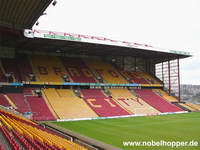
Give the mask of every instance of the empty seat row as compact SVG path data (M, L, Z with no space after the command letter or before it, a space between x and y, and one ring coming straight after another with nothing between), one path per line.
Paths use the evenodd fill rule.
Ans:
M70 149L79 150L85 150L85 148L78 145L64 138L53 133L53 131L47 133L47 129L45 129L36 124L31 121L24 118L11 113L4 110L0 110L0 129L3 133L11 147L15 150L19 150L23 148L25 148L29 150L39 149L40 150L44 150L48 149L55 150L67 149L72 150Z

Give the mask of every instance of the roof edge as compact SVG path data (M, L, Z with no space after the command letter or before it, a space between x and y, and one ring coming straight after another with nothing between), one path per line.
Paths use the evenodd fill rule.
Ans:
M191 57L192 55L188 52L183 51L166 49L154 47L146 44L142 44L134 42L129 42L117 40L113 40L108 38L93 36L79 34L69 33L59 32L42 30L38 30L32 29L34 30L26 29L24 31L24 36L28 38L36 38L53 39L58 40L73 41L90 43L95 44L100 44L107 45L124 47L129 48L137 48L137 49L153 51L162 52L173 54L180 55L187 57Z

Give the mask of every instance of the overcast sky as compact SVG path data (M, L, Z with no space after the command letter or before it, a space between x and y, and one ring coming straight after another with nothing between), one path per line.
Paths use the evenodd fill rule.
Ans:
M200 0L97 0L57 0L58 2L56 6L49 6L46 11L47 15L40 17L38 26L32 28L48 30L90 35L105 37L113 39L152 45L152 46L175 50L190 52L193 54L193 57L181 60L181 84L200 84L200 10Z

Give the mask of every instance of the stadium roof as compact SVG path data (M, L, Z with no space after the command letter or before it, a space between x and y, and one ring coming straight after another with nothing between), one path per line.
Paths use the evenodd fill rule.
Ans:
M162 62L167 60L171 60L179 58L185 58L191 56L189 53L180 51L168 50L164 49L160 49L147 45L136 43L112 40L107 38L98 37L81 35L76 34L62 33L46 31L34 30L19 30L7 28L3 27L5 28L0 28L0 36L1 34L0 42L0 46L7 47L15 48L16 51L20 50L27 51L42 51L47 53L49 52L66 53L64 54L78 55L101 56L130 56L150 59L154 59L157 63Z
M178 58L185 58L191 56L189 53L174 50L170 50L162 49L154 47L144 44L113 40L106 38L76 34L63 33L57 32L44 31L36 30L27 30L23 31L23 29L30 29L41 15L43 14L45 10L53 0L0 0L0 46L7 47L15 48L16 52L17 50L38 51L55 52L71 54L80 55L120 56L130 56L146 58L153 59L157 62L161 62L167 60L172 60Z
M0 26L18 29L24 29L26 28L30 29L41 15L42 15L45 10L49 5L52 1L53 0L0 0Z
M41 49L48 51L54 51L65 52L75 54L95 55L112 56L133 56L145 58L156 59L160 61L166 60L170 59L170 60L178 58L185 58L191 56L188 52L186 52L174 50L163 49L154 47L149 45L130 42L121 41L109 39L108 38L92 36L77 34L58 32L39 30L25 30L24 33L25 37L31 38L36 40L36 38L40 44L41 41L42 47L38 48Z

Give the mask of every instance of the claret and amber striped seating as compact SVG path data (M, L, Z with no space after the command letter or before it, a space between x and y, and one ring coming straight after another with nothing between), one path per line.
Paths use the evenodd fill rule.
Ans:
M2 134L5 142L1 145L2 149L6 149L19 150L23 149L32 150L38 149L41 150L48 150L46 149L53 150L85 150L87 149L66 139L53 132L46 129L31 121L27 119L1 109L0 110L0 131Z

